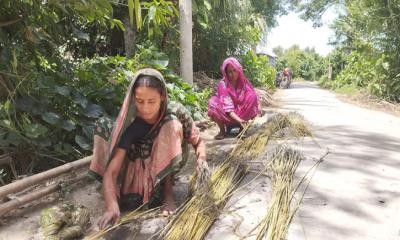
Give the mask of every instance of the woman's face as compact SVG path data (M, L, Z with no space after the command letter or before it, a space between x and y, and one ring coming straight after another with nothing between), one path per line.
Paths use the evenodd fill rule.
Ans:
M226 73L228 77L231 82L236 83L238 78L238 73L235 69L231 64L228 64L226 68Z
M162 101L164 101L166 97L161 96L161 95L157 89L152 88L150 87L140 86L136 88L135 93L135 104L138 112L138 116L150 124L154 124L157 120L159 116L159 112Z

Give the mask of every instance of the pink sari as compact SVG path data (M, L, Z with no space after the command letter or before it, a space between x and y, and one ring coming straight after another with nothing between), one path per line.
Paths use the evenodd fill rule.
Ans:
M200 138L199 130L193 123L191 116L181 104L166 101L161 107L160 116L157 122L146 136L137 143L131 145L131 149L127 151L124 164L121 169L117 185L118 189L117 193L120 203L122 209L132 209L144 204L152 207L159 204L161 200L160 191L160 184L167 175L178 171L186 162L188 155L188 144L197 145ZM104 174L123 133L134 120L136 116L136 111L133 100L133 85L140 75L149 75L157 78L165 85L162 75L158 71L151 69L144 69L137 72L129 87L118 117L114 123L108 119L100 119L96 124L94 135L94 142L93 157L88 174L101 181Z
M208 103L208 117L226 125L234 125L236 124L228 115L228 113L233 111L241 118L247 121L255 117L259 112L259 101L252 85L244 75L242 67L236 58L229 57L224 61L221 67L221 72L223 76L222 80L219 81L217 88L216 95L211 97ZM231 83L226 73L226 68L229 64L232 66L238 74L238 81L236 89Z

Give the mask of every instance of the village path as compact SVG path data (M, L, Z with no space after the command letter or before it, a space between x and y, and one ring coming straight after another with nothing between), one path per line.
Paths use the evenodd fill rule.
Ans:
M279 108L285 111L297 111L312 123L315 138L321 147L305 143L301 148L304 153L316 157L323 155L327 147L331 152L324 160L315 173L289 231L288 240L368 240L372 239L385 240L400 240L400 118L385 113L358 107L338 100L333 93L322 89L311 83L297 83L292 84L290 89L281 90L276 95L282 104ZM307 169L307 163L301 165L300 171Z

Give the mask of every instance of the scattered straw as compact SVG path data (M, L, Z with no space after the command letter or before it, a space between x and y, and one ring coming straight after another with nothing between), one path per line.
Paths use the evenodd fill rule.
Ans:
M130 212L123 216L120 220L120 221L115 224L114 225L107 228L99 231L89 236L84 238L86 240L95 240L99 239L104 236L109 232L113 230L122 225L134 222L136 221L139 225L141 220L152 218L159 216L159 213L160 207L144 211L141 209L143 205L142 206L133 211Z

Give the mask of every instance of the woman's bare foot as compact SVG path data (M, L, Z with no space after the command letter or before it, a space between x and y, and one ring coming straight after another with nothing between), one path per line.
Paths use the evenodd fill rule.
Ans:
M212 120L216 122L219 128L219 133L213 138L216 140L221 140L225 138L226 134L225 125L213 119Z
M168 174L170 175L166 176L164 181L163 188L163 202L162 200L163 205L161 209L162 211L162 215L167 216L173 214L177 208L173 195L173 176L172 174Z
M177 207L173 198L164 198L163 203L163 205L161 209L162 211L162 215L164 216L168 216L173 214L177 208Z
M216 140L221 140L225 138L225 132L220 132L213 138Z

